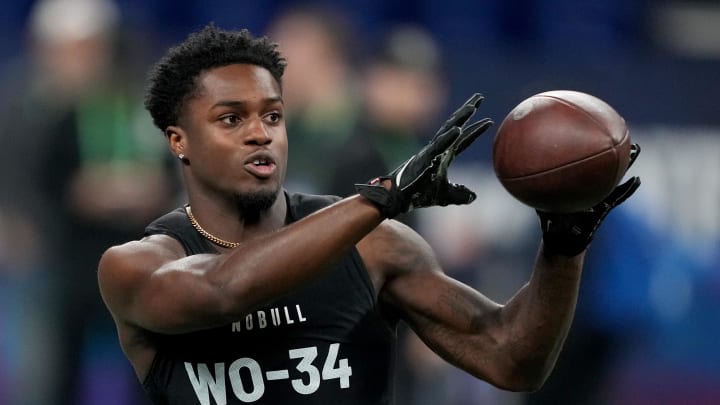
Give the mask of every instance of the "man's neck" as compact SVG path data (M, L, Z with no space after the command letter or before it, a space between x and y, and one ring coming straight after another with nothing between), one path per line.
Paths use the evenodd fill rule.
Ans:
M206 199L190 198L190 206L194 217L198 224L207 232L216 237L229 242L239 242L275 231L286 224L288 213L286 194L281 190L272 206L266 210L250 213L240 211L236 205L228 204L215 204Z

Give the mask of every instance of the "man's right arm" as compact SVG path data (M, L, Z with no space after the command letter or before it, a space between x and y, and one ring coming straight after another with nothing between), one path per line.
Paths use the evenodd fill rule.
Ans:
M378 225L383 219L374 204L359 196L353 196L338 202L299 221L272 233L247 241L225 254L205 254L186 256L178 242L168 236L157 235L108 249L101 259L98 271L100 292L115 319L154 332L173 334L203 329L233 321L264 302L287 293L318 276L328 264L337 258Z

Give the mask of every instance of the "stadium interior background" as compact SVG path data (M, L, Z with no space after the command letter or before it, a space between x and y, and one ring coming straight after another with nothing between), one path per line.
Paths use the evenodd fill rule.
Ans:
M511 394L498 391L433 360L431 356L406 341L405 376L400 378L399 403L492 404L575 403L640 404L720 404L720 321L720 102L720 3L716 1L626 0L519 0L369 1L335 0L308 3L343 13L351 25L345 51L355 66L361 66L396 27L413 26L426 31L437 43L445 92L437 121L476 90L487 96L480 113L499 123L513 106L532 94L551 89L572 89L594 94L614 106L625 118L634 141L641 143L642 154L632 171L644 180L638 194L609 216L589 254L575 323L557 368L543 394ZM493 128L460 158L450 175L476 189L479 199L469 207L432 208L418 215L416 226L438 250L449 270L497 300L505 299L525 278L539 237L534 212L511 199L496 181L490 168ZM58 350L53 339L66 326L47 312L43 297L65 293L55 279L65 277L53 267L61 258L27 266L16 245L22 236L12 226L13 214L0 212L0 404L45 404L65 367L52 360ZM117 28L124 41L123 54L136 86L143 84L145 70L169 46L210 21L223 28L247 28L258 34L267 33L278 15L302 3L295 1L197 0L116 0ZM106 320L89 321L82 330L75 404L136 404L137 385ZM3 106L0 139L3 150L33 138L34 134L13 131L10 105L18 99L19 68L31 58L29 34L34 1L6 0L0 8L0 102ZM28 206L37 200L32 192L16 194L16 181L23 169L15 172L8 159L31 165L35 155L1 155L2 200ZM81 276L94 281L94 268L86 268ZM333 164L332 157L325 156L324 165ZM146 136L162 139L157 132Z

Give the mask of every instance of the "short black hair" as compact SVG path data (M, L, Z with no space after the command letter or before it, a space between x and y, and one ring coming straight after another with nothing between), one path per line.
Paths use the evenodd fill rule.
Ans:
M201 30L190 34L185 41L169 49L165 55L154 65L149 74L145 97L145 107L149 111L155 125L163 132L168 126L177 124L184 104L194 93L197 88L197 79L203 72L215 68L235 64L253 64L267 69L282 88L282 78L287 62L279 52L277 44L264 37L255 38L247 29L236 31L223 30L210 23Z

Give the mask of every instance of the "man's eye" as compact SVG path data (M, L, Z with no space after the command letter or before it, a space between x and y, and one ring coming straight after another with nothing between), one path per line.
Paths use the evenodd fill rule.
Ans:
M282 117L279 113L275 112L268 114L267 116L271 123L276 123L280 121Z
M229 115L221 118L221 121L225 124L230 125L234 125L238 123L239 121L239 117L235 115Z

